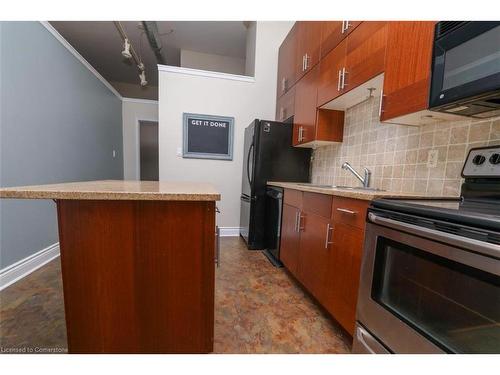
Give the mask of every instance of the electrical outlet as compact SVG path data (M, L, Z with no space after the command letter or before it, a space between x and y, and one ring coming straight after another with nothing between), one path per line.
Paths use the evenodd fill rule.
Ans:
M116 156L116 150L113 150L112 153L112 157L115 158Z
M428 153L427 167L431 168L435 168L437 166L438 154L438 150L434 149L436 150L430 150Z

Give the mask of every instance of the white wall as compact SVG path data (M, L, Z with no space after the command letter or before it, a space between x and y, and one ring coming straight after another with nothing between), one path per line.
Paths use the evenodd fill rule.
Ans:
M123 142L124 179L129 180L137 180L140 178L138 164L139 166L139 144L138 121L143 120L158 121L158 102L152 101L129 99L125 98L122 102Z
M204 53L187 50L181 50L180 56L180 67L205 70L241 75L245 74L245 59L238 58L213 54Z
M159 145L160 161L159 166L160 180L204 181L213 183L221 193L223 199L217 204L223 213L218 218L218 225L222 227L239 227L239 220L244 130L254 118L273 119L275 112L278 48L294 22L257 22L255 61L255 80L245 81L195 75L188 71L182 73L182 68L172 69L163 72L160 66L159 79ZM223 161L200 159L186 159L176 156L177 148L182 147L182 112L189 112L213 115L231 116L235 117L234 156L233 161Z

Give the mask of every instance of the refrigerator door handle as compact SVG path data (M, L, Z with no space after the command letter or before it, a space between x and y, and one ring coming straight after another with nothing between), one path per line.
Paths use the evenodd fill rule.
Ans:
M252 182L251 180L249 167L250 163L250 155L254 147L254 143L252 142L251 146L249 148L247 158L247 175L248 181L251 187Z

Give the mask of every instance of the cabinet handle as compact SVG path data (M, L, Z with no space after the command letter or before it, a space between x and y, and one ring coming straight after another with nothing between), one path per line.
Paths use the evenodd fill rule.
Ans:
M345 76L349 73L347 72L345 67L343 67L342 72L342 79L341 88L344 89L347 84L346 82L345 84Z
M379 105L379 118L384 111L383 108L383 99L384 97L383 90L381 90L380 100Z
M333 241L330 241L330 233L332 233L333 229L333 227L328 222L326 233L325 248L327 249L330 244L333 244Z
M339 70L338 73L338 85L337 89L339 93L341 90L341 84L342 70Z
M345 27L345 21L342 21L341 33L344 34L345 30L346 30Z
M300 210L299 212L298 219L298 230L299 232L304 230L305 227L301 226L303 217L301 214Z
M284 118L284 108L282 107L280 107L280 120L282 120L283 122Z
M356 215L358 212L343 208L337 208L337 211L348 214L352 215Z
M302 70L304 73L305 69L305 55L303 55L302 60Z
M287 80L284 76L282 79L282 92L285 92L286 90L286 84Z
M298 142L302 142L303 140L303 127L301 126L299 126L298 138Z
M215 263L217 268L221 267L220 266L220 230L218 226L216 226L215 237L216 244L215 242L216 250L216 254Z
M304 61L305 66L304 67L304 71L306 71L309 67L309 63L310 57L306 52Z
M295 224L294 226L295 232L299 232L298 227L298 222L299 212L297 209L295 216Z

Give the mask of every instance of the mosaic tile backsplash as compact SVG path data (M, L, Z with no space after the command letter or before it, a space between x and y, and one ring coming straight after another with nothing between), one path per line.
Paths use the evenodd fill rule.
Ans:
M500 144L500 118L481 120L472 120L466 118L462 121L431 124L418 127L380 123L378 116L378 109L379 98L375 98L346 110L343 142L335 145L320 147L313 152L312 183L360 186L360 182L349 172L341 168L342 163L348 161L362 176L364 166L372 171L371 186L389 191L423 193L434 196L458 196L462 180L460 175L464 160L470 148L475 147ZM436 167L428 167L429 152L433 150L438 153Z

